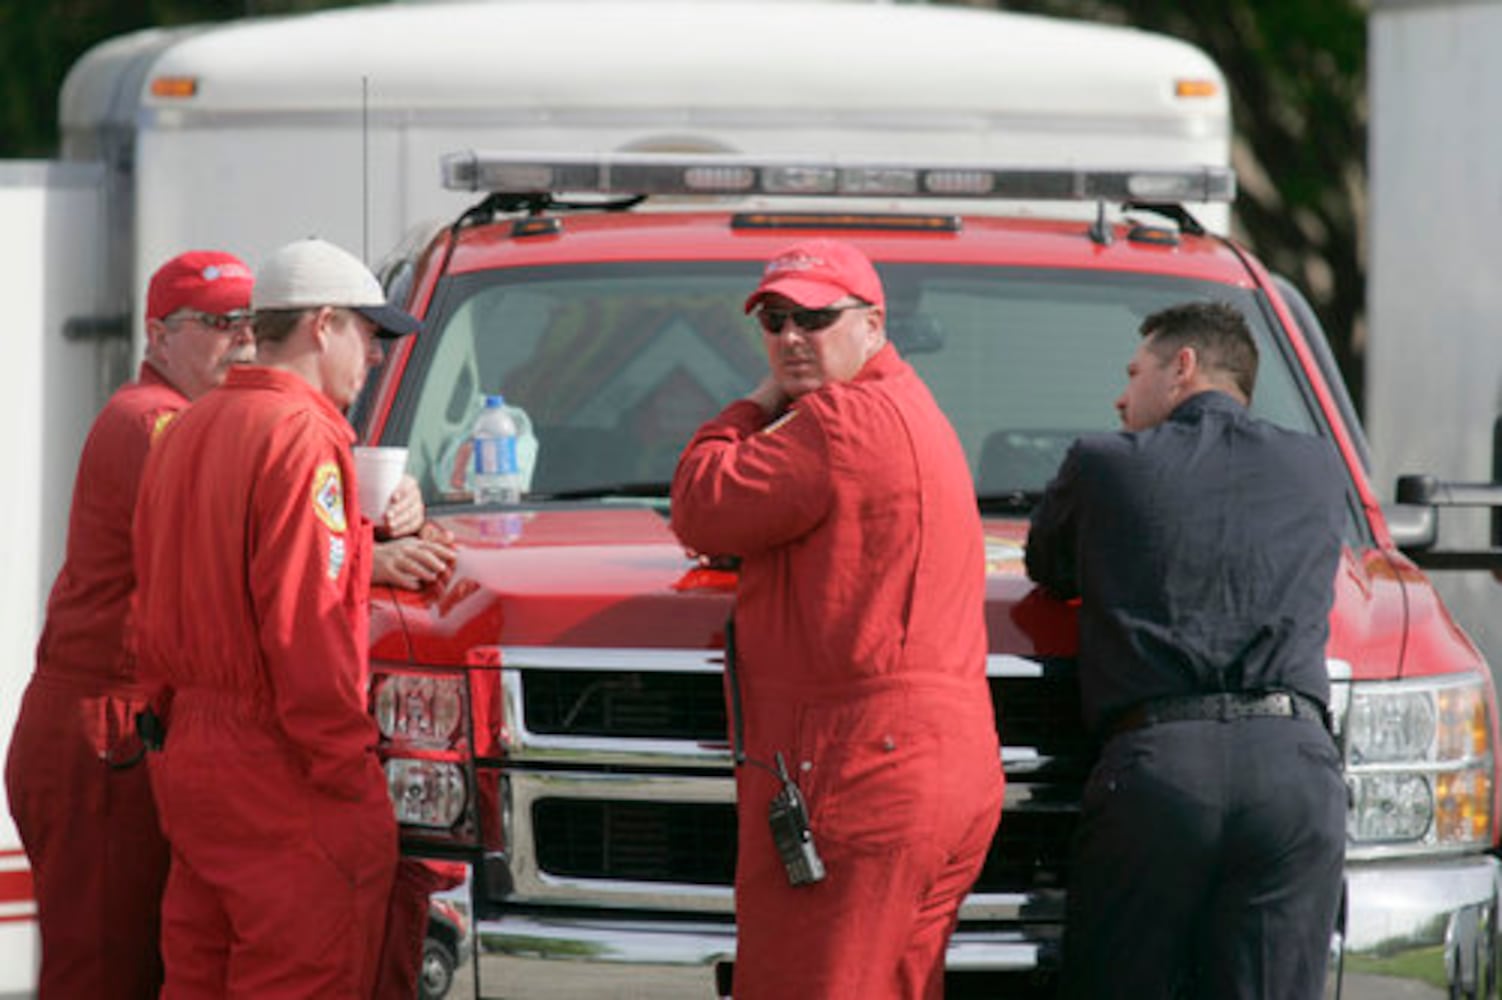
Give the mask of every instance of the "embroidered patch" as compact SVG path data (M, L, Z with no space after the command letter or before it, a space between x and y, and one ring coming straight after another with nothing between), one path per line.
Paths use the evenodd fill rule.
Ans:
M175 419L178 414L176 410L169 410L159 414L155 419L150 432L150 442L154 444L169 424Z
M333 579L338 579L345 561L346 553L345 539L343 535L331 535L329 545L329 555L328 578Z
M763 428L760 433L769 434L773 433L796 417L800 411L796 410L789 410L781 416Z
M807 271L829 266L826 261L803 250L796 250L769 261L764 270L764 274L768 276L782 272L792 271L796 272Z
M201 278L209 283L222 278L235 278L248 281L253 280L253 275L249 269L238 262L221 262L223 263L206 265L200 272Z
M311 498L314 512L318 519L332 531L342 534L347 528L343 495L342 478L337 464L329 462L318 466L314 474Z

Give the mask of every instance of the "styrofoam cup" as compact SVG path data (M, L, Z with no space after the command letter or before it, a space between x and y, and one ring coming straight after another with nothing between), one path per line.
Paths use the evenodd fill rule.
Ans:
M408 451L406 447L388 446L355 446L353 450L358 488L358 497L361 510L365 517L375 523L380 524L390 498L406 469Z

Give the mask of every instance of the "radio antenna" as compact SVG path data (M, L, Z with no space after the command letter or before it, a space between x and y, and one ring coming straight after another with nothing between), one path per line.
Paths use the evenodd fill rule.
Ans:
M362 150L362 175L361 180L362 202L362 260L369 266L369 215L370 211L369 198L369 156L368 97L369 85L368 76L362 76L362 126L361 130Z

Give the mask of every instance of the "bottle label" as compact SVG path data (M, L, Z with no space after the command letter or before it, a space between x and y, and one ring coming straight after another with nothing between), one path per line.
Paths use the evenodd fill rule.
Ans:
M474 440L474 470L477 475L513 475L519 470L516 447L516 439L512 437L479 437Z

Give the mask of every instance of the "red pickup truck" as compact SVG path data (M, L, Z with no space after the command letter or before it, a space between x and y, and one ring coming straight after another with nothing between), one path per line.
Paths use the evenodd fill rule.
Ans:
M776 249L815 234L854 242L876 262L889 296L889 335L947 411L970 457L986 536L990 678L1008 782L1004 820L949 950L949 995L1051 996L1057 966L1071 831L1092 749L1077 717L1074 610L1037 592L1021 569L1029 509L1075 435L1109 428L1140 318L1170 303L1212 297L1238 306L1251 322L1263 358L1254 412L1331 440L1347 463L1349 506L1327 659L1350 793L1347 892L1330 969L1341 996L1494 996L1498 926L1496 707L1490 670L1393 534L1416 552L1434 544L1433 507L1407 507L1391 524L1368 476L1364 439L1314 316L1292 285L1268 273L1245 248L1201 229L1184 204L1230 200L1235 181L1227 170L1008 170L698 156L539 157L466 154L445 161L449 186L484 193L476 206L385 269L388 286L427 326L392 350L355 416L367 442L406 445L432 515L455 533L461 554L451 579L424 592L374 594L371 698L408 851L468 862L479 995L515 997L706 997L726 988L735 955L731 888L736 830L720 657L735 571L690 559L668 529L668 486L679 450L701 421L755 385L765 367L758 333L739 305ZM467 437L483 396L501 392L521 425L526 493L517 505L475 505L468 492ZM1445 484L1410 484L1411 500L1432 504Z

